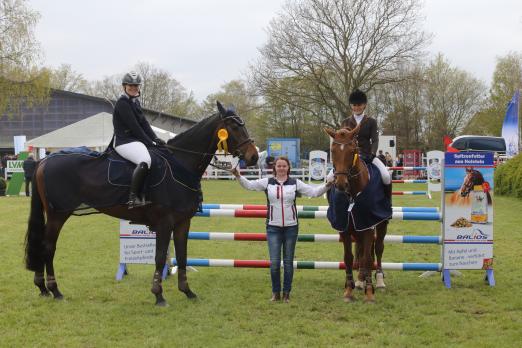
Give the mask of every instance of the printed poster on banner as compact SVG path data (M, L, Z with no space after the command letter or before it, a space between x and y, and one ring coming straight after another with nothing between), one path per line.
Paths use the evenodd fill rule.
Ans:
M126 220L120 220L120 263L129 264L155 264L156 235L145 226L141 225L130 224L130 222Z
M326 176L327 152L318 150L314 150L309 153L309 175L312 180L324 180Z
M493 206L494 178L493 153L478 152L445 153L444 178L445 198L444 205L444 244L443 248L444 260L444 269L454 270L475 269L481 269L486 270L493 269Z

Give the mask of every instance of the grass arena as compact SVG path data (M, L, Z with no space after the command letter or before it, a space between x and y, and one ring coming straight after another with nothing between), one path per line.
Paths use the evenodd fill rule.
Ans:
M0 247L3 267L0 277L0 347L28 347L44 341L49 346L242 346L344 346L352 344L374 346L509 346L522 339L522 300L519 296L522 272L519 266L522 241L519 216L522 209L522 200L495 196L495 287L489 287L483 282L484 273L480 271L463 271L463 277L452 277L452 289L446 289L439 276L419 278L422 271L397 272L385 270L387 289L379 292L376 305L366 305L359 301L349 304L342 302L344 271L296 269L291 304L269 303L270 282L268 269L258 268L199 267L188 275L192 288L200 298L192 302L177 290L175 277L168 278L163 285L169 308L157 308L151 305L149 286L153 265L128 265L129 273L121 282L113 279L119 260L118 219L100 215L70 218L62 230L55 259L56 274L65 297L63 301L39 297L32 282L33 274L24 269L23 250L29 203L26 197L1 197L0 202ZM189 239L188 258L208 259L266 260L268 252L265 242ZM234 203L261 205L266 202L262 193L244 191L234 180L202 181L205 202ZM386 243L383 261L397 263L440 263L439 244ZM264 232L264 218L194 217L190 231L241 232ZM340 243L298 243L296 247L296 261L341 261L343 253ZM388 236L440 236L440 224L435 221L394 221L389 224ZM440 194L435 192L431 200L421 195L399 195L393 197L393 206L422 207L438 207ZM319 234L336 235L325 219L301 218L300 235ZM418 183L397 183L393 191L419 191L425 186ZM297 204L305 206L325 206L324 198L299 198Z

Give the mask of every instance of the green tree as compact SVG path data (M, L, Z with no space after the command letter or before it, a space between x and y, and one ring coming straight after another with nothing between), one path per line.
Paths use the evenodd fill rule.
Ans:
M233 80L222 85L218 92L208 95L202 104L202 118L210 115L216 113L216 101L220 101L224 106L234 106L238 115L240 115L247 125L252 137L257 137L258 134L255 121L256 116L260 111L260 106L257 99L249 90L244 81L240 80Z
M522 53L512 53L505 56L497 58L497 62L492 81L489 97L483 108L475 114L473 118L466 127L465 132L469 134L486 135L500 136L507 105L517 89L522 89Z
M27 7L25 0L0 0L0 115L6 113L11 116L16 115L21 105L31 105L46 102L49 92L49 72L45 69L39 69L37 65L39 57L39 46L34 36L33 30L38 18L38 14Z

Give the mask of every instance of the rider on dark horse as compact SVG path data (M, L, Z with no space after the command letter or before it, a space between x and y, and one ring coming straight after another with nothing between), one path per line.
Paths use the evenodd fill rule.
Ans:
M357 136L359 155L367 165L374 164L378 169L381 175L383 184L385 185L385 195L391 200L391 177L383 162L376 157L379 139L377 123L375 119L365 114L365 110L367 105L367 97L365 93L358 89L356 89L349 95L349 103L352 111L352 115L342 121L341 126L353 129L360 124L360 129Z
M157 137L144 115L138 98L140 95L140 86L142 82L141 76L135 72L130 72L125 74L122 80L123 93L116 103L113 114L114 137L111 141L111 145L119 155L137 165L131 179L130 194L128 204L129 209L145 205L150 203L143 198L141 194L145 180L151 166L151 158L147 148L153 146L162 145L166 144L163 140Z

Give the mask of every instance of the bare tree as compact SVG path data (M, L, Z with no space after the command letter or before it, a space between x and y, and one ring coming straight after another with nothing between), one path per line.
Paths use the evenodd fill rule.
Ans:
M268 27L269 42L261 49L262 59L251 67L250 79L260 95L277 95L280 100L292 104L298 96L299 104L295 106L312 114L326 124L338 125L350 110L347 99L352 90L360 87L369 92L376 86L398 81L403 77L397 75L397 66L413 60L420 55L429 38L419 27L420 18L419 11L420 7L417 0L307 0L303 1L288 1L282 14L273 20ZM290 77L295 84L280 83ZM296 84L307 88L294 88Z
M438 149L442 148L442 141L444 134L453 137L459 134L475 113L479 111L483 104L485 97L486 89L483 83L475 78L465 71L450 66L450 65L440 53L430 64L427 68L425 75L426 87L424 100L426 107L426 130L427 148L432 149Z
M192 93L188 93L184 87L166 71L158 68L149 63L143 62L138 62L133 69L143 77L143 83L141 87L141 103L143 107L153 110L172 114L183 117L188 117L192 118L200 114L200 109ZM114 75L108 76L101 80L92 82L87 89L89 94L110 99L117 99L123 92L121 83L124 72Z
M88 82L82 75L73 70L70 64L61 64L58 68L50 70L50 85L52 88L74 92L85 93L87 90Z

